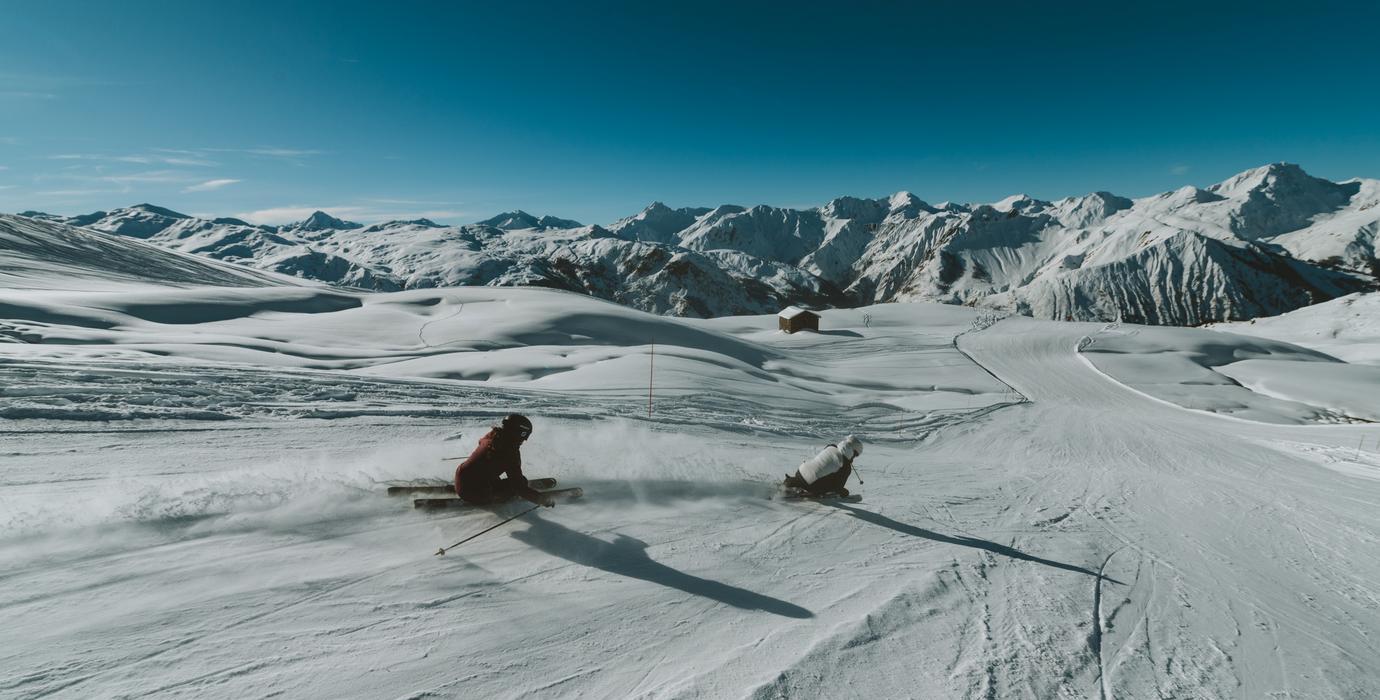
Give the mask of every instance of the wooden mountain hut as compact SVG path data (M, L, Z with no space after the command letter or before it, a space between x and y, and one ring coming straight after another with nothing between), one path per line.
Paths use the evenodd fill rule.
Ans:
M803 330L809 330L818 331L820 316L814 312L794 306L790 306L778 313L779 329L786 333L793 333Z

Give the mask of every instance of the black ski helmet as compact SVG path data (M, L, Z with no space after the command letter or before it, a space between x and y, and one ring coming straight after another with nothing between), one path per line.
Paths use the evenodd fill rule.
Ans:
M500 426L502 431L515 436L522 440L527 439L532 432L533 428L531 421L521 414L510 414L504 418Z

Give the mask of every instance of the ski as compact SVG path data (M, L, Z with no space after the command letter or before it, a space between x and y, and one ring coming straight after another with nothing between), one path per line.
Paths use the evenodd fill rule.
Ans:
M827 502L857 503L862 501L862 494L851 493L846 496L840 496L834 493L818 494L812 494L808 492L791 490L788 489L783 491L780 495L781 500L793 500Z
M414 509L430 509L471 508L480 507L469 503L458 497L448 498L418 498L413 501ZM540 491L542 495L568 500L582 497L583 491L580 487Z
M445 484L403 485L392 485L387 488L387 495L392 496L417 495L433 495L437 496L448 495L454 495L455 491L453 484ZM529 487L538 490L553 489L557 484L557 480L553 478L529 479Z

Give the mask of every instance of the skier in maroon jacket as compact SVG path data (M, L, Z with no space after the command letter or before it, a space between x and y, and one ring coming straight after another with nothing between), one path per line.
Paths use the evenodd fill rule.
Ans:
M537 504L549 507L554 506L554 500L529 487L527 478L522 474L520 446L532 433L532 423L525 416L513 414L504 418L502 422L479 440L477 448L456 470L455 487L458 496L469 503L485 505L507 501L516 496Z

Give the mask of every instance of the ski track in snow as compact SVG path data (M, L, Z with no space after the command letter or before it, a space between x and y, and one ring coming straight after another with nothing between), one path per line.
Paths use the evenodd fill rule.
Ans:
M174 359L0 358L7 418L0 427L0 615L0 695L18 697L252 696L463 697L1380 697L1380 541L1380 482L1351 475L1332 464L1357 445L1358 426L1267 425L1185 409L1131 389L1085 363L1076 346L1099 326L1009 318L956 337L951 346L1010 389L1015 401L936 411L861 402L815 408L714 391L658 398L652 418L637 393L599 395L297 369L197 364ZM489 422L514 409L540 417L526 471L586 487L586 499L534 514L437 559L435 548L495 522L488 514L422 514L380 494L387 479L444 478ZM773 501L768 484L824 442L853 431L864 435L862 504ZM792 349L800 366L835 367L850 356L894 352L900 341L870 337Z
M1303 441L1334 442L1338 436L1336 429L1269 426L1192 412L1144 397L1087 367L1080 371L1073 349L1077 335L1060 338L1032 332L1024 350L988 354L984 360L1041 406L1061 410L1082 421L1067 444L1105 458L1086 464L1088 473L1106 477L1109 465L1136 469L1103 491L1117 500L1096 522L1127 547L1170 569L1179 599L1177 607L1151 600L1137 604L1144 609L1157 608L1169 619L1145 620L1145 646L1169 664L1164 685L1153 685L1154 678L1118 677L1117 668L1133 661L1120 655L1107 659L1109 696L1138 697L1157 694L1261 697L1285 687L1291 674L1308 674L1308 664L1289 664L1288 656L1333 658L1315 668L1342 667L1332 678L1311 680L1317 695L1350 694L1375 684L1365 620L1374 621L1376 597L1373 586L1360 595L1335 590L1328 579L1290 559L1281 571L1268 570L1280 551L1308 551L1311 547L1301 529L1281 528L1276 523L1326 520L1374 542L1375 513L1337 507L1354 484L1319 478L1318 471L1277 449L1281 432ZM1318 624L1316 599L1340 594L1340 606L1361 605L1347 614L1353 623L1342 631ZM1358 561L1359 550L1337 550L1327 563L1341 579L1355 580L1355 571L1369 570L1374 561ZM1212 630L1196 645L1191 635L1152 640L1150 631L1171 624ZM1316 504L1308 509L1281 504L1280 492ZM1231 634L1223 634L1191 616L1218 617ZM1253 663L1249 673L1240 672L1232 663L1233 649ZM1012 319L1007 327L1035 330L1028 321ZM1284 622L1285 626L1253 624L1251 617ZM1170 497L1146 498L1144 493L1172 489ZM1115 457L1097 443L1123 448L1125 453ZM1257 654L1269 661L1274 668L1255 668ZM1041 372L1027 365L1031 356L1041 358ZM978 336L974 339L1018 338L1014 330L1003 336ZM1301 575L1309 586L1286 583ZM1068 422L1050 420L1045 429Z

